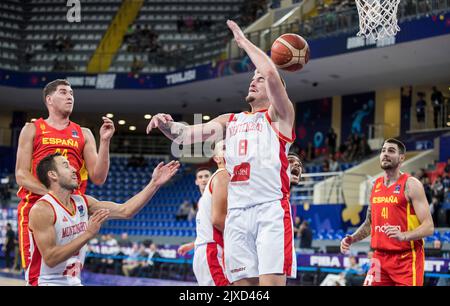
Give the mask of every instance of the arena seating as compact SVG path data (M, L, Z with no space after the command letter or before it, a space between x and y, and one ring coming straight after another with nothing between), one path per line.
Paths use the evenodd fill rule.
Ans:
M109 233L118 235L123 232L128 232L129 235L142 236L195 236L195 220L191 221L176 221L175 215L181 203L185 200L192 202L196 202L200 196L197 186L194 185L195 176L189 172L185 165L183 165L176 177L158 192L147 206L137 215L131 220L114 220L108 221L102 229L101 233L105 234ZM86 193L102 200L107 200L122 203L138 192L149 182L151 174L154 168L162 159L146 158L147 166L140 168L127 167L128 157L123 157L113 156L111 159L110 171L106 182L101 188L90 183ZM313 232L314 238L322 240L327 239L331 240L343 237L344 233L342 231L321 232L317 233ZM321 171L321 166L308 166L308 173L315 173ZM355 163L344 163L340 166L345 170L355 165Z
M158 42L162 50L158 52L127 52L127 43L123 44L109 70L113 72L129 72L134 57L146 64L141 72L155 72L153 73L172 71L177 69L176 64L181 65L188 63L193 66L208 63L223 51L227 42L226 38L229 32L225 25L225 21L230 18L235 19L239 17L242 0L223 0L219 1L201 0L179 1L180 0L164 1L145 1L140 13L133 28L150 26L152 30L158 34ZM189 29L183 25L179 30L177 24L182 18L189 15L193 23L196 19L209 22L209 26ZM166 58L170 64L166 64Z
M116 13L121 3L120 0L91 1L83 3L82 12L82 22L68 23L66 19L68 8L59 1L55 0L39 1L41 0L32 0L29 6L30 13L24 33L26 41L33 46L35 54L31 61L31 71L51 71L53 67L55 58L62 62L67 55L67 59L73 67L75 71L85 71L88 62L95 50L107 28L110 22ZM60 36L68 36L74 44L73 49L64 53L45 50L43 45Z
M114 220L108 221L102 229L100 233L106 233L119 234L125 231L131 235L144 236L195 236L195 221L175 221L175 215L181 203L185 200L192 202L196 201L200 197L200 193L194 183L195 177L186 170L186 166L182 165L176 177L160 190L146 207L131 220ZM163 160L154 158L146 159L148 166L140 168L127 167L128 157L111 157L111 164L108 179L101 188L90 183L86 193L100 200L106 200L120 203L124 202L142 189L150 180L154 167Z
M23 3L17 0L5 0L0 3L1 12L0 17L0 68L18 70L42 72L47 71L70 71L85 72L89 61L121 4L121 0L100 0L83 3L81 16L82 22L69 23L66 18L69 7L57 0L33 0ZM154 1L146 0L136 21L135 26L150 26L159 36L158 40L164 52L152 65L146 65L143 72L165 72L176 69L174 61L175 57L187 59L192 66L207 63L222 53L228 40L224 39L230 34L224 22L229 18L238 19L243 0L223 0L219 2L210 0L170 1ZM116 72L129 72L131 64L135 56L145 63L149 63L149 52L131 53L127 52L125 43L118 53L109 71ZM187 11L194 20L208 21L208 26L196 29L178 31L177 22L180 16L187 16ZM74 45L70 50L59 51L47 49L48 44L60 37L68 37ZM69 63L68 68L55 68L56 61ZM30 60L24 60L27 49L30 53ZM170 66L163 61L166 56L171 60Z
M0 2L0 68L11 70L19 70L19 60L17 52L19 48L20 36L19 37L20 29L20 25L23 21L23 14L22 16L23 8L19 0L11 1L13 0L5 0Z

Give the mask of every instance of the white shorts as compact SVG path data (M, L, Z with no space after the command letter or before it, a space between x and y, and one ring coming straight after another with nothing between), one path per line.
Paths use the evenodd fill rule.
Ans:
M223 286L230 285L225 275L224 269L223 256L223 248L216 243L208 243L196 247L193 260L193 270L196 277L197 281L200 286Z
M227 214L225 225L224 237L225 253L225 263L228 280L234 282L244 278L252 278L267 274L283 274L291 278L296 278L297 267L293 233L293 225L289 201L286 199L260 204L247 208L242 208L230 209Z

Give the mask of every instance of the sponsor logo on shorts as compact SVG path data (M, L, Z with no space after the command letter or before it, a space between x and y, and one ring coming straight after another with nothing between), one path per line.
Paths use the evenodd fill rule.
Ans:
M245 271L246 267L243 267L239 268L231 270L231 273L237 273L243 271Z

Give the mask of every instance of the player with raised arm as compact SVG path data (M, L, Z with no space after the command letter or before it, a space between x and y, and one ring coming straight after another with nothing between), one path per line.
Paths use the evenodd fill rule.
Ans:
M37 175L40 181L49 191L34 204L29 214L29 224L31 247L31 261L26 273L28 274L28 284L33 286L58 285L81 285L80 273L84 263L87 242L97 234L102 223L108 219L130 219L144 207L163 184L176 174L180 163L173 161L164 166L162 162L154 169L151 180L145 188L123 204L104 201L99 201L92 197L73 193L79 185L76 170L65 157L58 153L54 153L42 159L37 167ZM92 216L88 222L88 215Z
M187 144L209 140L222 139L225 135L225 154L226 168L231 177L228 189L228 210L224 233L225 255L225 264L229 281L237 285L286 285L286 277L296 277L296 258L293 240L293 229L289 196L289 163L287 157L290 146L295 138L293 126L295 117L293 104L289 99L285 86L274 64L266 54L246 38L239 26L234 21L227 21L227 25L233 33L236 43L244 50L257 68L250 84L246 102L251 106L251 112L221 115L207 123L190 126L174 122L169 114L158 114L153 117L147 128L148 133L154 128L158 128L169 138L178 143Z

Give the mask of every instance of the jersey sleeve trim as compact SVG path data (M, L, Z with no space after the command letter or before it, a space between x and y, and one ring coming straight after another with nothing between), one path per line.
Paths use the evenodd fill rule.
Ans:
M275 132L279 138L289 143L293 143L295 140L295 134L294 127L292 130L292 134L291 138L288 137L282 134L277 128L273 126L272 121L267 111L266 113L265 111L265 117L269 123L272 128Z

